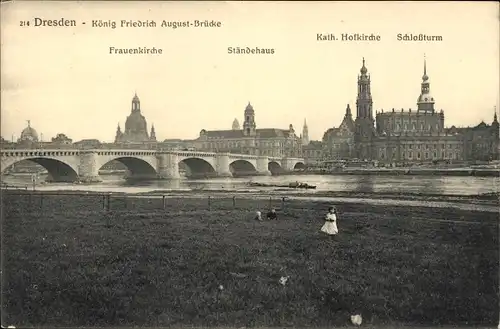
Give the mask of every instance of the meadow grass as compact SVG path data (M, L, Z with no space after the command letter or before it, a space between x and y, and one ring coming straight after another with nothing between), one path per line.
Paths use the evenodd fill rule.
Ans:
M339 235L333 239L319 233L327 203L288 200L283 210L278 199L271 205L278 208L279 220L258 222L252 219L256 210L267 211L269 200L233 199L213 199L209 207L206 199L168 198L164 210L162 199L112 198L109 212L104 210L102 197L93 195L49 196L10 195L7 191L2 198L3 263L2 268L3 325L30 326L251 326L258 327L295 326L299 327L347 325L351 314L362 313L364 326L407 324L436 325L498 325L499 281L498 214L433 208L388 207L347 204L339 206ZM285 285L279 283L280 277L289 277Z

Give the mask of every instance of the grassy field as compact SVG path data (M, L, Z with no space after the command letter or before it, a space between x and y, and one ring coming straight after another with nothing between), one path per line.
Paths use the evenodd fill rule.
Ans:
M352 313L362 313L365 326L409 324L436 325L498 325L499 275L498 214L442 209L399 207L381 207L351 204L340 205L339 236L332 239L319 233L327 203L287 201L283 210L280 200L274 200L272 205L278 208L279 221L256 222L252 217L256 210L266 211L270 200L213 199L208 207L207 199L167 199L165 209L162 200L113 198L108 212L101 196L15 196L5 192L2 199L3 265L2 279L3 325L28 326L248 326L262 327L289 326L346 326ZM279 283L280 277L289 277L285 285Z

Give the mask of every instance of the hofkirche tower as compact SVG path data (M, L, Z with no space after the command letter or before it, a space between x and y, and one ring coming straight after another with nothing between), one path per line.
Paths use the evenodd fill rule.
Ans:
M365 60L363 57L362 65L358 79L357 86L358 84L358 90L356 104L355 135L354 133L355 151L356 157L359 159L370 159L373 146L373 142L375 135L375 127L373 113L373 103L371 94L370 77L367 72L368 71L365 65Z

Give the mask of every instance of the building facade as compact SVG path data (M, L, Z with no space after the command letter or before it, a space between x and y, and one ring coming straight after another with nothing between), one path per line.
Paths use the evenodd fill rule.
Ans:
M198 150L214 152L227 152L241 154L245 154L269 156L284 157L288 156L293 157L297 157L302 155L302 140L296 135L292 124L290 124L288 129L266 128L258 130L255 119L255 110L249 102L244 111L244 119L242 129L238 129L239 127L237 120L234 121L231 130L217 130L213 131L201 130L199 137L193 141L193 146Z
M491 125L482 122L474 127L461 128L445 126L445 117L444 110L435 110L435 100L430 88L430 83L425 59L420 94L417 99L417 110L402 110L378 111L373 116L373 101L371 93L371 81L364 60L357 81L356 117L353 122L349 105L339 128L330 128L325 132L322 143L323 158L327 160L351 159L373 161L389 164L402 165L413 163L460 162L486 161L499 159L499 125L496 110Z

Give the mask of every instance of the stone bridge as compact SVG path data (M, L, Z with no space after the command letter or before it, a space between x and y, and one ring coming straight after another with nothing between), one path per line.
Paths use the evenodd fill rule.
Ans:
M99 149L86 150L64 149L13 149L11 150L0 150L1 164L0 168L2 173L9 167L22 160L30 160L44 167L49 173L47 181L60 182L73 182L77 181L88 183L101 181L98 170L111 161L116 160L124 164L128 170L128 179L180 179L179 166L182 162L188 177L230 177L242 175L266 175L277 174L290 171L304 167L304 159L287 157L283 158L238 154L189 151L178 151Z

